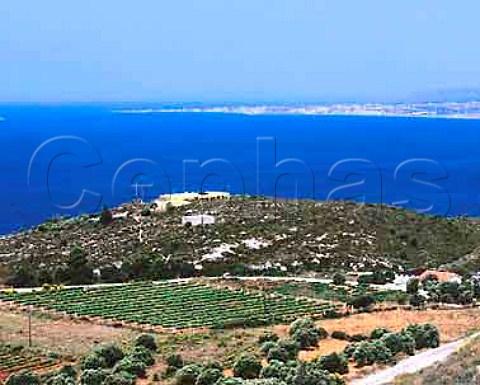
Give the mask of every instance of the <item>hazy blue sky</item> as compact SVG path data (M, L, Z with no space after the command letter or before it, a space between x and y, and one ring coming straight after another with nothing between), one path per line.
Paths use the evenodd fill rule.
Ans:
M480 87L480 18L479 0L406 0L400 1L378 0L148 0L96 0L92 1L42 0L5 0L0 2L0 101L200 101L211 102L234 101L278 101L383 100L403 98L415 92L455 87Z

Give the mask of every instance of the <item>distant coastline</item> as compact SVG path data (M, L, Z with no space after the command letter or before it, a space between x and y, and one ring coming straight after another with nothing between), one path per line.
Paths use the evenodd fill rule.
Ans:
M184 113L214 113L229 114L252 115L297 115L330 116L404 117L425 118L470 119L475 120L480 119L480 102L470 102L460 103L447 102L443 103L425 103L403 104L327 104L298 106L278 105L255 105L251 106L247 105L239 106L210 106L167 108L138 108L114 110L115 113L130 114Z

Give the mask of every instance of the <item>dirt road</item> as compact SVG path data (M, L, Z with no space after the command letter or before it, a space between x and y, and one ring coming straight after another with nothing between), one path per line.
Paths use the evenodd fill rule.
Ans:
M444 360L453 353L458 350L458 348L464 345L474 338L480 336L480 332L469 337L443 345L438 348L429 350L416 355L400 362L393 367L357 380L352 381L349 385L383 385L391 383L395 378L401 375L415 373L436 363Z

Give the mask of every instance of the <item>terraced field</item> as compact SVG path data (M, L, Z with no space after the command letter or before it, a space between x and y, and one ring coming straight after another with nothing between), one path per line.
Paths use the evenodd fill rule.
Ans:
M322 300L326 300L342 302L346 303L354 297L361 295L371 295L378 302L389 301L396 302L401 298L405 298L405 293L394 290L377 290L370 286L364 286L360 285L355 287L341 286L336 286L332 284L320 283L295 282L293 283L282 284L273 288L273 292L284 294L295 295L316 298Z
M241 326L251 326L270 323L284 323L305 315L321 317L326 313L336 308L326 302L277 294L264 295L260 293L226 289L189 282L169 283L138 283L104 287L95 289L69 289L58 291L41 291L30 293L0 293L0 299L59 311L78 316L100 317L105 319L178 329L207 327L218 328Z
M18 351L7 346L0 345L0 384L4 382L11 374L25 370L28 370L36 372L44 372L55 369L59 365L59 361L54 359L39 356L33 353L24 351Z

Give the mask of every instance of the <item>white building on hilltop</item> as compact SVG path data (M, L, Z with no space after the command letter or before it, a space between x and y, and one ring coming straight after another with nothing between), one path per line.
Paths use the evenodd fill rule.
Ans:
M215 200L227 200L231 197L230 193L226 192L207 192L201 193L187 192L182 193L166 194L160 196L155 202L158 211L165 211L169 207L179 207L187 205L192 202L206 200L210 201Z

